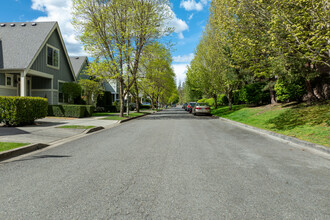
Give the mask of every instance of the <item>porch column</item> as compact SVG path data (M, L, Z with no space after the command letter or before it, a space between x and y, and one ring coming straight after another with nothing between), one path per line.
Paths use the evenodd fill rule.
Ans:
M21 97L25 97L26 95L26 76L25 72L22 72L20 78L20 95Z

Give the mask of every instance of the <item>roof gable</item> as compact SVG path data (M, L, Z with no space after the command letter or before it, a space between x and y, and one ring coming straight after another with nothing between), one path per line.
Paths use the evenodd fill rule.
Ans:
M55 28L56 22L36 22L38 23L31 22L21 23L14 22L12 23L1 23L0 28L0 38L2 46L2 59L3 64L1 69L24 69L28 68L34 58L45 41L49 36L51 31Z
M83 69L88 63L88 59L87 56L74 56L70 57L70 60L76 77L77 79L79 75Z

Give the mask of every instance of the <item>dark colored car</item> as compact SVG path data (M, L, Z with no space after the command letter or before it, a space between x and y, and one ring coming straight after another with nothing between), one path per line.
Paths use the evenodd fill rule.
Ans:
M192 110L196 104L196 102L189 102L187 109L188 112L191 113L192 113Z
M184 103L182 107L182 108L186 110L188 103Z

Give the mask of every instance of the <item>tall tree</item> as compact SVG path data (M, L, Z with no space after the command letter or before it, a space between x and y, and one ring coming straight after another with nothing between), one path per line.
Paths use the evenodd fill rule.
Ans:
M98 61L91 64L100 78L115 78L119 80L120 86L120 98L121 102L120 109L120 115L123 116L124 110L124 98L136 81L139 64L144 46L164 35L172 31L171 28L166 27L165 21L168 20L171 13L169 13L169 0L73 0L73 23L77 31L80 32L79 38L83 44L86 51L94 57ZM130 75L131 81L125 83L125 73Z

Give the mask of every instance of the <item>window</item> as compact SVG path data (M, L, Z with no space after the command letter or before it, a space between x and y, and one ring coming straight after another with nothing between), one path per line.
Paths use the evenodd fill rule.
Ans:
M9 74L6 74L5 77L5 84L6 86L10 86L13 87L14 85L13 79L13 75Z
M51 67L59 68L59 49L56 48L48 45L47 48L47 65Z

